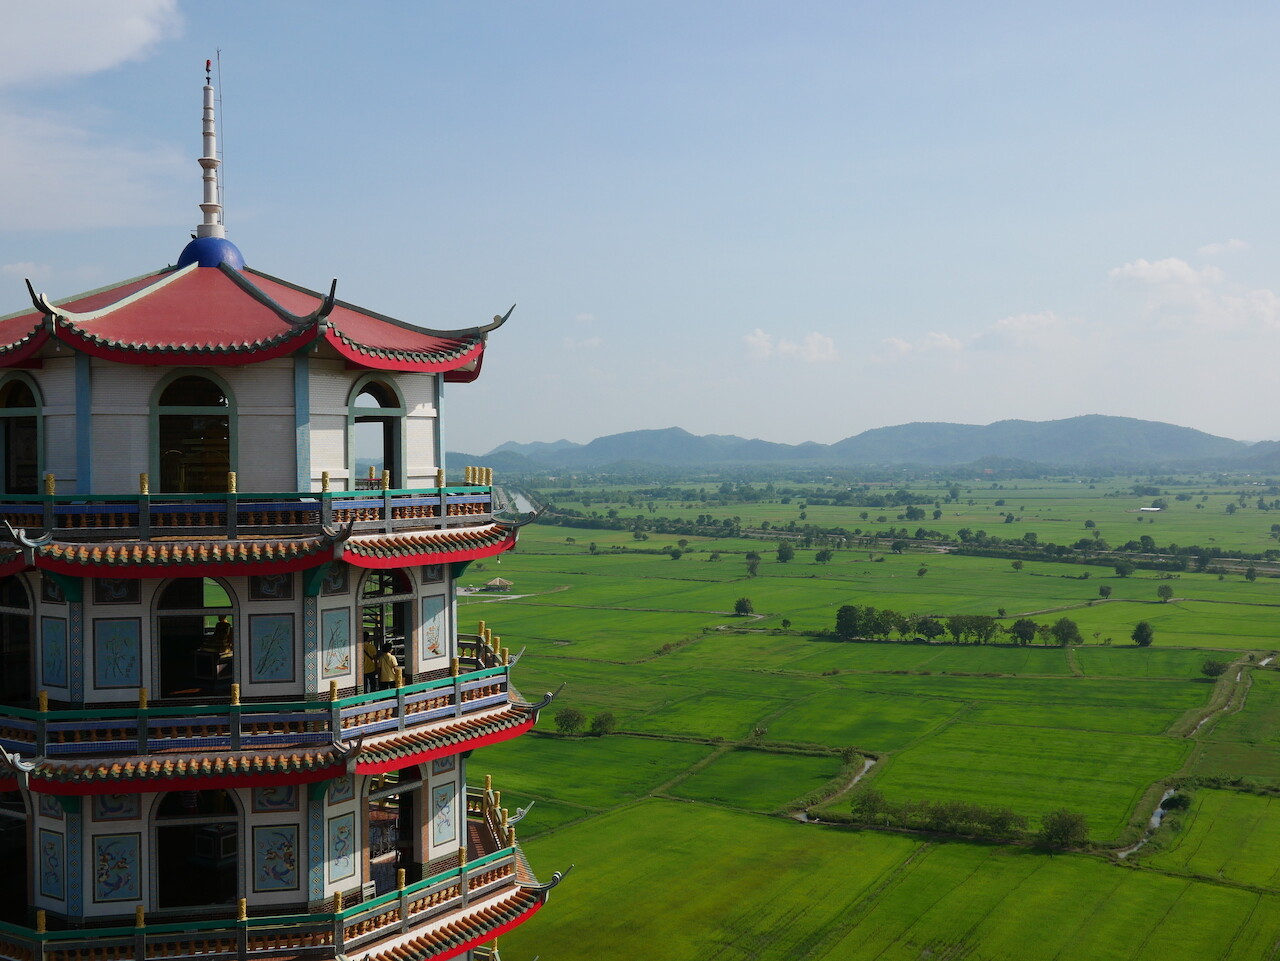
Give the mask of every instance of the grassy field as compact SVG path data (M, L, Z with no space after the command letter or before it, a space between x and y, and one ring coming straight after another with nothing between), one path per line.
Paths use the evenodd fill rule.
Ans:
M758 961L853 961L879 959L963 958L967 961L1173 961L1210 958L1251 961L1270 957L1280 935L1280 900L1274 895L1201 880L1117 868L1095 858L1073 855L1045 856L1022 848L930 841L902 836L802 824L714 807L650 799L568 827L526 844L533 863L543 873L575 863L574 873L554 892L549 909L502 940L503 956L573 958L752 959Z
M1180 830L1162 832L1160 849L1144 857L1144 862L1164 870L1213 879L1220 879L1280 892L1280 864L1275 855L1280 848L1280 799L1218 790L1198 791L1191 811L1179 818Z
M1280 892L1268 863L1280 824L1269 797L1194 787L1196 776L1280 785L1280 671L1260 665L1277 647L1280 580L1204 573L1118 575L1106 568L937 554L842 550L824 565L808 549L779 564L768 541L689 538L679 560L658 552L679 540L662 534L638 544L628 532L571 530L534 525L500 567L474 565L463 582L479 586L497 572L516 583L509 595L462 595L462 630L483 618L513 651L527 648L513 679L529 698L568 683L535 735L479 752L472 771L492 772L509 808L537 802L519 830L539 874L578 864L539 919L503 939L504 956L800 959L1275 958L1280 950ZM1022 845L987 844L793 822L776 815L803 803L836 818L850 811L844 749L876 759L863 782L894 801L958 800L1015 810L1036 828L1041 816L1060 807L1081 813L1100 852L1136 841L1165 783L1189 783L1193 804L1122 868L1100 855L1050 855ZM1239 493L1208 490L1150 522L1111 483L1094 488L1050 482L1019 489L974 489L947 510L957 526L1051 524L1110 528L1129 524L1145 533L1178 525L1179 538L1271 546L1270 512L1239 506ZM963 613L1076 619L1085 643L1073 647L844 642L829 636L839 606L850 603L939 616ZM564 707L615 715L620 733L601 738L553 736L553 714ZM787 523L800 505L733 505L745 522ZM1155 645L1138 649L1127 640L1138 619L1156 627ZM1215 684L1199 673L1207 657L1236 662ZM691 499L655 505L660 512L702 509ZM748 576L743 553L761 552L759 576ZM734 600L749 596L756 616L734 616ZM999 512L1013 509L1022 519L1003 525ZM1160 585L1173 586L1173 601L1157 600Z

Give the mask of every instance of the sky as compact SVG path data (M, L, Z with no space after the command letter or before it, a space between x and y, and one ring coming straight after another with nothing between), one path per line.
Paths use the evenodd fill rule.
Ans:
M172 264L200 217L200 106L204 59L218 56L225 224L250 266L317 290L336 276L340 298L428 328L472 327L518 304L510 322L491 336L481 379L446 392L446 446L480 454L505 441L580 441L628 430L672 427L791 443L831 443L868 429L915 421L1047 420L1096 413L1166 421L1242 440L1280 439L1280 192L1277 188L1280 6L1260 3L963 3L713 0L416 2L52 0L9 7L0 41L0 314L28 307L24 277L56 299Z

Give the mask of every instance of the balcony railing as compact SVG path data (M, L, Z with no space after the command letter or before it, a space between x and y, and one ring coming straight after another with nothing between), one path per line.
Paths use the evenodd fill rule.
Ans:
M178 751L190 752L271 749L324 744L393 731L409 731L504 705L510 701L509 668L485 645L474 638L461 646L472 655L459 660L473 669L457 675L334 700L165 707L96 708L92 710L35 710L0 705L0 746L23 755L53 758L73 756L129 756Z
M53 532L55 539L78 541L147 539L164 536L199 536L227 538L318 534L322 526L332 529L352 524L355 533L389 533L490 522L494 513L492 487L457 486L436 488L317 492L99 495L0 495L0 526L6 521L14 527Z
M480 812L469 819L480 829L488 853L393 891L346 908L305 914L249 917L244 901L240 901L239 918L155 924L138 915L133 926L45 931L42 915L35 928L0 922L0 958L4 961L122 961L134 958L205 958L246 960L256 958L333 958L335 954L376 950L380 942L448 921L459 944L477 943L511 920L492 899L506 891L530 903L537 893L520 892L516 874L518 849L512 828L502 832L492 791L468 791L468 810L476 805Z

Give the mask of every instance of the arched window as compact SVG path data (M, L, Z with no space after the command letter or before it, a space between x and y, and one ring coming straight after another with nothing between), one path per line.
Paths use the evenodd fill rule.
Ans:
M239 645L235 635L234 610L231 598L224 586L213 578L177 578L163 588L156 603L157 657L161 696L167 698L227 695L235 678L235 655Z
M403 487L405 483L403 457L405 405L394 386L389 381L362 378L353 389L348 415L348 466L354 481L352 489L380 488L382 471L389 471L391 487Z
M168 493L225 492L228 488L228 472L234 469L235 455L234 404L228 390L207 375L182 374L162 382L153 406L153 436L155 440L152 469L159 482L158 491Z
M30 598L20 576L9 576L0 581L0 703L19 706L33 700L32 614Z
M413 583L407 574L400 570L375 570L368 573L361 587L361 645L367 657L370 643L375 654L375 663L384 652L392 654L396 666L403 668L406 662L407 647L412 639L412 614L414 599ZM375 690L389 686L385 671L377 670L372 679L367 673L365 678L366 690Z
M155 838L157 877L157 907L163 909L231 903L236 899L241 840L239 811L233 794L225 790L212 789L199 791L173 791L162 796L155 810Z
M41 404L37 388L25 375L15 374L6 380L0 388L0 429L3 433L0 449L3 453L3 485L5 494L39 494L39 478L42 467L42 429Z

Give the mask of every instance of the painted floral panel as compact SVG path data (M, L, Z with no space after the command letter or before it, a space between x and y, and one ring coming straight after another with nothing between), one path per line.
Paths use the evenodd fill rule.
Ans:
M101 835L94 838L94 882L93 897L95 902L129 901L138 900L140 896L140 873L139 862L140 834Z
M297 857L298 845L298 825L271 825L253 827L253 848L254 852L253 881L253 892L263 892L299 889L299 877Z

